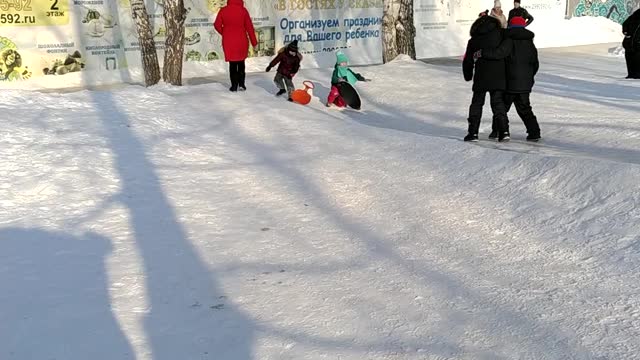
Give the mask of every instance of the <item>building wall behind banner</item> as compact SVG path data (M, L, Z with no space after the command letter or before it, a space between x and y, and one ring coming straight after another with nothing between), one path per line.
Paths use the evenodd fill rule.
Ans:
M418 58L429 58L463 56L469 37L469 31L471 26L481 12L492 8L494 0L414 0L414 22L417 31L416 40L416 52ZM534 17L537 25L544 23L551 23L564 19L568 0L522 0L523 7L529 10ZM502 1L503 11L507 17L513 5L512 1Z
M45 84L52 83L74 86L124 82L130 82L133 75L141 76L141 61L137 33L133 20L129 0L0 0L0 87L17 82ZM382 0L245 0L245 5L252 17L259 43L256 52L251 47L249 56L264 64L287 42L298 38L300 51L305 54L304 67L331 66L335 63L335 51L339 49L345 52L355 64L381 63L382 57L381 33ZM219 9L226 4L226 0L184 0L187 11L184 59L187 78L191 74L202 76L219 74L226 69L220 36L212 26ZM163 60L166 35L163 16L163 0L145 0L151 22L161 65Z

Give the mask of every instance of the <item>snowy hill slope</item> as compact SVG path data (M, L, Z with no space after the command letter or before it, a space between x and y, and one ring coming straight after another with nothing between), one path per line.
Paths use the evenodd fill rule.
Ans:
M315 100L306 108L272 97L271 74L250 76L248 93L229 94L224 83L145 89L131 86L109 91L86 91L64 94L12 90L3 92L0 179L0 359L486 359L635 359L640 351L640 274L640 168L639 83L623 80L624 60L606 56L606 48L594 48L545 51L533 101L542 128L543 144L525 144L522 122L512 113L512 144L462 143L471 93L457 63L434 65L403 61L379 67L356 69L374 81L357 85L366 105L363 113L325 109L330 73L326 70L304 71L295 81L316 80ZM490 116L487 106L481 137L487 138Z

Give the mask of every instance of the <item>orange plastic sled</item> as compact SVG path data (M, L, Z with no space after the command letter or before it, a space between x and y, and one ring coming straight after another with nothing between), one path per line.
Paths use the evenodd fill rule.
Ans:
M314 87L313 83L310 81L303 81L304 89L298 89L292 92L291 99L292 97L293 102L303 105L309 104L312 98L312 91Z

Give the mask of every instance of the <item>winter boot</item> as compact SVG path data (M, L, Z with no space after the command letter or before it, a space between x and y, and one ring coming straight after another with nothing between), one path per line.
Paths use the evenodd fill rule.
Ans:
M286 90L284 89L280 89L276 94L276 96L280 96L286 93Z
M508 142L510 140L510 136L509 132L501 132L498 137L498 141L501 142Z
M526 138L527 141L536 142L540 140L541 138L540 134L529 134Z
M465 142L477 142L478 140L478 135L476 134L469 134L465 136L464 139Z

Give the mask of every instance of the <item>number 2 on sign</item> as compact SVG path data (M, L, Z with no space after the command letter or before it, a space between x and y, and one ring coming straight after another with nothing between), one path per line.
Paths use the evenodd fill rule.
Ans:
M50 10L54 11L58 11L59 9L57 3L58 5L58 0L51 0L53 1L53 5L50 8Z

